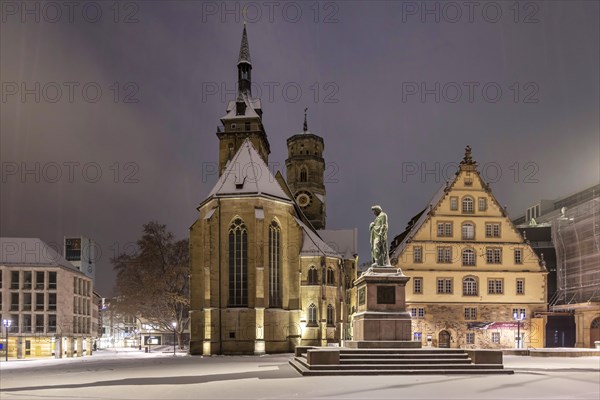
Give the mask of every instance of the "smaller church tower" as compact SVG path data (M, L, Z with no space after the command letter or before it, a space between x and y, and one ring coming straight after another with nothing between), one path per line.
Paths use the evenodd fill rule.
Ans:
M270 147L262 121L262 108L260 99L252 97L252 85L251 76L252 66L246 28L244 24L237 67L238 71L237 96L236 100L228 102L226 114L221 120L223 126L217 128L217 135L219 139L219 176L224 172L227 162L231 160L246 138L249 138L255 148L265 163L268 163L268 156L270 152Z
M305 110L303 131L287 139L288 155L286 162L286 172L288 185L294 196L296 201L315 229L325 229L326 220L324 175L325 163L323 158L324 144L323 138L309 131L307 125L306 108Z

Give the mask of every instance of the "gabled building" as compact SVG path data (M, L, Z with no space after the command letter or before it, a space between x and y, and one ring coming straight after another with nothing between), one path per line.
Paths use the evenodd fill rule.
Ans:
M228 104L225 116L220 119L224 127L218 127L220 177L208 196L198 207L198 218L190 228L190 310L190 354L257 354L292 351L296 345L316 345L339 344L347 331L351 282L356 278L356 255L349 257L331 248L316 229L325 227L322 150L324 140L311 133L305 139L297 136L289 143L288 178L294 184L289 186L279 172L274 175L268 167L270 147L262 121L261 100L251 97L251 62L247 34L244 26L238 64L238 98ZM346 234L332 231L328 240L344 242ZM317 196L306 202L306 190ZM295 153L296 147L306 149ZM308 181L317 183L311 186Z
M504 209L495 198L487 184L483 181L471 156L471 150L468 146L453 181L440 188L423 210L410 220L405 230L392 241L391 252L392 264L401 268L411 279L406 291L407 309L412 312L414 339L423 341L424 346L475 348L543 347L543 318L536 318L536 312L546 311L546 268L513 225ZM515 320L515 314L523 320Z

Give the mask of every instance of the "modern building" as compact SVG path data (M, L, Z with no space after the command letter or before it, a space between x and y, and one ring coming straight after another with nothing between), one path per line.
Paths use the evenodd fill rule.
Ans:
M82 236L69 236L64 238L64 252L63 252L65 259L75 266L80 271L90 278L95 282L96 262L99 248L93 240Z
M527 209L525 214L515 220L519 228L525 232L528 238L535 233L542 238L544 245L535 251L544 251L544 258L554 263L555 267L550 269L553 294L549 301L549 311L546 316L546 342L548 347L594 347L596 341L600 341L600 185L596 185L573 194L552 200L541 200Z
M421 340L424 346L477 348L543 347L544 339L543 318L537 318L535 313L547 311L546 278L547 272L542 262L509 219L505 210L495 198L490 188L482 179L472 158L471 150L468 145L454 180L441 187L424 209L410 220L405 230L392 241L391 250L392 264L399 267L411 278L406 290L406 304L413 317L412 326L415 340Z
M0 300L1 320L10 321L10 325L4 328L3 350L8 349L8 357L22 358L54 355L59 358L65 355L70 358L75 354L82 356L85 352L91 356L93 339L97 330L97 319L94 315L93 290L93 283L91 279L79 271L53 248L37 238L7 238L0 238Z
M325 228L325 196L323 158L324 140L308 130L305 118L304 131L288 139L287 182L278 171L274 176L268 167L270 146L262 119L263 113L260 100L252 96L251 75L252 66L246 30L244 26L238 62L238 99L229 103L218 130L220 178L206 199L198 207L199 216L190 229L190 252L191 260L190 353L195 354L257 354L292 351L296 345L339 345L348 332L351 292L351 284L356 277L356 245L343 254L328 245L317 228ZM345 247L350 233L342 231L331 231L327 240Z

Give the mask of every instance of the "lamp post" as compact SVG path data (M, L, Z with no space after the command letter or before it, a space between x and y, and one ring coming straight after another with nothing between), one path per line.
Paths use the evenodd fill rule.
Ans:
M522 348L521 344L520 327L520 322L525 318L525 314L524 312L518 313L520 312L514 312L513 317L516 321L517 320L518 325L517 326L518 330L517 331L517 347L518 349Z
M175 322L172 323L173 329L173 351L174 357L176 354L176 331L177 323Z
M6 337L5 359L5 361L8 361L8 346L9 332L9 328L11 325L12 321L10 320L5 319L4 321L3 319L3 326L5 327Z

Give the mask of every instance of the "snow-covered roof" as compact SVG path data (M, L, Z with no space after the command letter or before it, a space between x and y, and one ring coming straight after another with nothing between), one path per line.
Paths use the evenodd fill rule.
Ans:
M77 270L77 268L56 251L53 247L47 244L38 238L1 237L0 240L0 264L4 265L51 266L60 266L75 270Z
M332 249L329 245L322 240L316 232L311 229L306 225L299 219L295 218L296 221L299 225L303 231L303 243L300 255L303 256L328 256L333 257L342 258L341 254Z
M256 118L260 118L259 114L261 109L261 100L257 98L252 98L244 93L239 93L238 100L243 100L246 106L245 109L244 114L240 115L237 115L237 108L236 106L237 100L233 100L228 102L225 116L221 117L222 122L224 120L246 118L252 117Z
M233 157L227 164L223 173L209 194L208 198L215 197L229 197L249 195L265 195L285 200L292 201L282 189L266 164L256 150L249 139L246 139Z
M354 255L358 254L357 237L357 228L351 229L329 230L319 230L317 231L320 237L333 249L342 255L344 259L350 260L354 259Z

